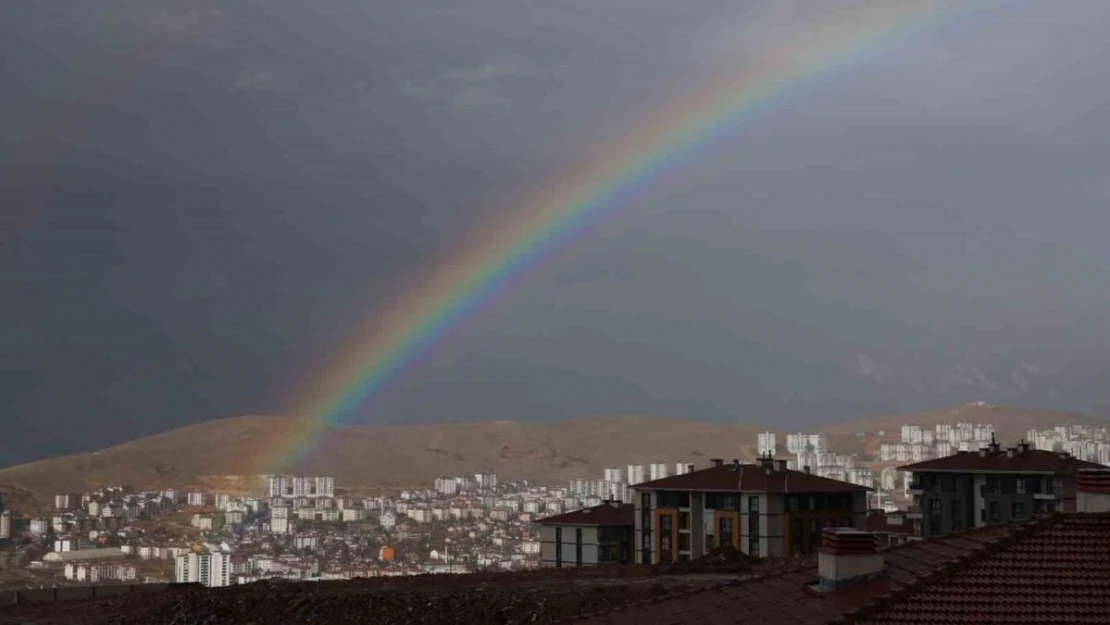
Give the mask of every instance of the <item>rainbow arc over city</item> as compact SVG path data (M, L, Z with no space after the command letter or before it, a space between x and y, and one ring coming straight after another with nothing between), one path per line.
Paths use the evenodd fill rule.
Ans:
M754 58L738 59L736 71L716 78L699 89L680 94L631 124L617 139L599 146L570 172L547 180L517 202L513 216L482 230L485 234L445 256L413 286L384 308L374 309L365 325L352 333L349 346L314 378L289 413L305 419L305 424L259 455L259 474L294 470L333 425L341 425L371 398L383 392L446 341L460 323L485 308L511 286L588 231L599 218L630 204L663 176L714 142L732 137L761 113L781 107L786 99L906 41L991 5L951 0L856 0L838 5L803 31L793 32ZM785 3L798 12L818 5Z

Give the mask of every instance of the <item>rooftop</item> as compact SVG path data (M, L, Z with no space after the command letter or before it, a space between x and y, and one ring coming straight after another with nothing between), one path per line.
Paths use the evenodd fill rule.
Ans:
M633 485L632 488L639 490L681 490L692 491L806 493L868 491L866 487L819 476L808 472L786 469L784 461L771 461L764 457L759 464L733 463L724 463L720 465Z
M1103 465L1078 459L1066 453L1032 449L1028 443L1022 443L1015 447L1004 449L997 442L977 451L958 452L952 455L898 467L899 470L915 472L941 471L964 472L1033 473L1075 473L1081 469L1104 468Z
M596 506L582 509L540 519L536 523L550 525L616 526L634 526L635 513L634 505L617 502L606 502Z
M816 565L809 564L775 575L751 575L705 590L695 590L680 596L645 602L569 621L579 625L712 625L730 623L792 624L845 623L868 625L967 623L1110 623L1110 514L1070 514L1052 516L1005 526L990 526L879 550L884 557L886 579L825 595L811 589L818 577Z

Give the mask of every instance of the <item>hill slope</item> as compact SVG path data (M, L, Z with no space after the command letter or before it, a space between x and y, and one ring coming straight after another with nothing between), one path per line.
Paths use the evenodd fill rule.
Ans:
M752 456L758 426L701 423L640 417L599 417L545 423L491 422L457 424L382 426L355 426L329 429L311 454L296 467L307 472L334 475L339 486L415 485L429 482L437 476L491 471L510 479L529 479L561 482L574 477L601 477L602 468L631 463L684 461L704 465L710 455L727 458ZM27 490L35 493L82 492L102 485L125 484L141 487L200 485L230 490L260 486L255 478L238 480L219 476L247 476L267 470L260 459L283 447L290 438L303 439L306 421L281 417L244 416L199 424L140 439L100 451L33 462L0 471L0 489Z
M705 466L710 458L754 458L756 433L769 428L758 425L707 423L629 416L572 419L553 423L490 422L426 425L360 426L330 428L296 468L306 472L334 475L340 487L375 486L412 486L428 483L437 476L493 471L507 479L529 479L558 484L577 477L600 479L603 468L637 463L685 461ZM303 439L310 424L298 419L260 416L242 416L185 427L91 453L49 459L0 470L0 488L16 499L66 492L85 492L105 485L124 484L145 488L194 486L231 492L262 488L257 474L275 469L263 461L293 440ZM1085 415L970 404L951 409L920 414L877 416L823 428L830 436L833 451L848 453L875 452L877 437L860 438L856 433L885 431L887 440L897 436L903 422L931 426L935 423L965 421L994 423L1004 444L1018 440L1030 428L1044 429L1063 423L1107 425L1107 420Z

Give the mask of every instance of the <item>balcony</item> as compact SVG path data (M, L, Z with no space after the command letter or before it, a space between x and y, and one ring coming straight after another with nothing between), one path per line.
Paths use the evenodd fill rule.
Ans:
M1050 501L1054 501L1060 499L1060 494L1055 492L1050 493L1048 492L1037 492L1033 494L1035 500Z
M909 520L919 520L923 519L923 513L922 509L918 506L912 506L907 509L905 514L905 518Z

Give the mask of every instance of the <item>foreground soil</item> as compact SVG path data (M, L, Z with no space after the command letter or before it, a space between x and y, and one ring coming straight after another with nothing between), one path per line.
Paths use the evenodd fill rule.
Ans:
M431 576L401 580L358 580L334 582L266 582L220 589L187 588L155 593L139 593L115 598L0 608L0 623L131 625L179 625L301 623L413 624L418 625L553 624L581 614L586 614L723 583L736 575L722 574L654 575L567 575L555 571L517 575Z

